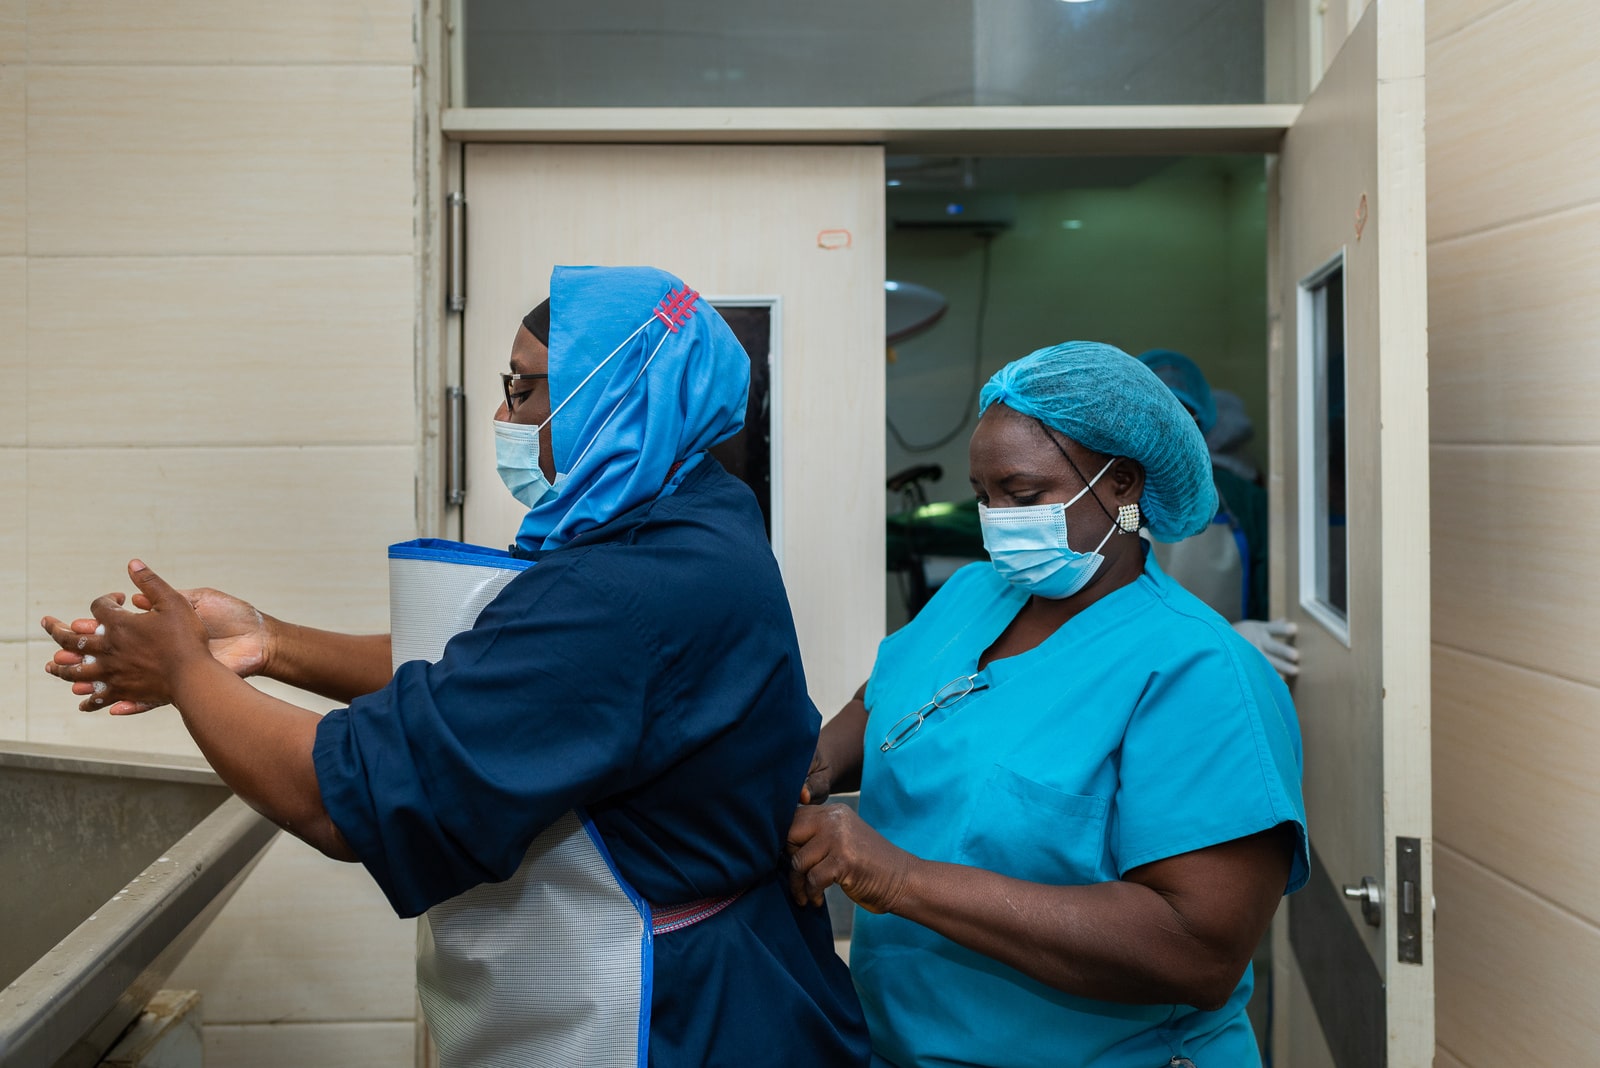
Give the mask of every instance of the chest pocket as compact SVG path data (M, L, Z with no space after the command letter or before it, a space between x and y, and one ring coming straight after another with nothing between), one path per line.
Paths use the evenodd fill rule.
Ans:
M1107 862L1107 799L1098 796L1070 794L1038 782L997 764L981 785L960 844L962 862L1014 878L1055 885L1079 885L1105 881L1115 877Z

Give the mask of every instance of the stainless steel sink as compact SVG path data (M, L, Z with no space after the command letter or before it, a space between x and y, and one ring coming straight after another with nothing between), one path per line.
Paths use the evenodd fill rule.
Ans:
M277 830L238 800L200 760L20 743L0 743L0 958L0 1030L0 1067L85 1066L98 1062L199 937L257 861Z

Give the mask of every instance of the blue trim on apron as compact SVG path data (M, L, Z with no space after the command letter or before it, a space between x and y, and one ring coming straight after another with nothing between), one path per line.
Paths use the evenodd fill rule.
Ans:
M651 1008L653 997L653 929L651 907L620 873L600 834L585 810L579 807L576 811L586 832L620 888L639 913L643 922L641 941L641 983L638 1036L638 1061L640 1068L647 1067Z

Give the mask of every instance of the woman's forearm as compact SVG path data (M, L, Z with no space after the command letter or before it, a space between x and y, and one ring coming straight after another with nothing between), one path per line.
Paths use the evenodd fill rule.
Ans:
M346 703L357 697L381 689L392 678L390 635L353 635L315 629L264 617L269 636L267 661L260 674L295 687Z
M851 700L822 728L818 744L818 753L828 772L830 793L851 792L860 789L865 727L868 716L864 700L866 684L863 684Z
M1157 891L1137 883L1111 882L1082 886L1053 886L1017 880L975 867L917 860L908 873L904 893L892 911L976 952L1007 965L1055 989L1081 997L1131 1004L1191 1004L1204 1009L1218 1008L1236 986L1250 957L1211 943L1187 928L1183 918Z
M201 656L182 665L172 676L172 700L204 756L231 789L263 816L332 857L343 860L356 859L325 810L312 756L320 715L261 693L213 659Z

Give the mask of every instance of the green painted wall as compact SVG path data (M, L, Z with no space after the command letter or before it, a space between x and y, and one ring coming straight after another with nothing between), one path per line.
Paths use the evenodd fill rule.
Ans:
M1157 346L1186 352L1204 368L1213 385L1240 393L1257 427L1255 449L1258 462L1266 458L1266 199L1262 157L1200 157L1181 160L1128 188L1080 188L1018 194L1015 225L993 239L989 302L978 364L979 382L1006 362L1042 346L1073 339L1106 341L1135 354ZM887 468L891 473L918 462L939 462L946 472L931 497L954 500L968 495L966 445L973 423L973 358L983 240L967 232L890 231L887 244L888 278L932 286L950 299L950 310L932 330L899 345L887 370L887 407L898 430L913 444L926 443L963 426L950 444L928 455L909 454L890 435Z

